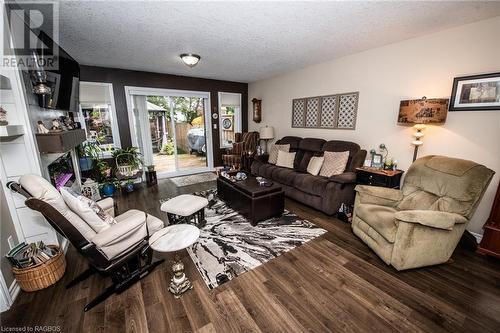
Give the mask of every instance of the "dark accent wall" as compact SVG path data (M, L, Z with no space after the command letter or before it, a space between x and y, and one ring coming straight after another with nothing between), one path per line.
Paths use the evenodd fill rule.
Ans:
M127 147L131 145L131 134L129 125L124 86L130 86L197 91L210 92L211 102L211 113L219 113L218 100L218 92L242 93L242 103L241 107L242 117L242 127L243 131L247 131L248 125L248 84L244 83L216 80L148 72L137 71L102 67L98 67L81 65L81 81L99 82L112 83L121 141L122 147ZM219 143L219 127L217 122L217 129L212 129L212 140L214 155L214 165L220 165L222 162L222 152Z

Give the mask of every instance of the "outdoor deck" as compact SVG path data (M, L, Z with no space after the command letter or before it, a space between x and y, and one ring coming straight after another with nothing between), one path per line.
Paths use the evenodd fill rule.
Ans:
M206 156L185 154L179 154L177 155L179 162L179 168L181 169L198 168L206 166ZM175 171L175 155L165 155L153 154L153 160L156 172L171 172Z

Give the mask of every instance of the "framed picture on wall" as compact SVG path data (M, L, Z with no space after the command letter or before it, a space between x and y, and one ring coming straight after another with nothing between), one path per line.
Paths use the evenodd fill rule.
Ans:
M500 72L496 73L484 74L470 76L458 77L454 79L449 110L452 111L469 111L492 110L500 110Z

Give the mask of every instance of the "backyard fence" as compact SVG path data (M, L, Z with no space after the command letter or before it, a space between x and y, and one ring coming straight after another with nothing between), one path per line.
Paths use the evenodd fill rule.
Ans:
M187 123L175 123L175 130L177 143L177 147L183 151L187 153L189 153L189 148L187 136L189 130L193 127L191 124Z

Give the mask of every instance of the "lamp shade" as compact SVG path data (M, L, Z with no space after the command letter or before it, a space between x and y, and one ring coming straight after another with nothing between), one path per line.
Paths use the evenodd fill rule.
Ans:
M428 99L424 96L422 99L412 100L404 100L400 102L400 107L398 117L398 124L401 125L428 124L442 124L446 121L449 99Z
M274 137L274 129L275 128L266 126L267 127L264 127L260 128L259 133L260 139L273 139Z

